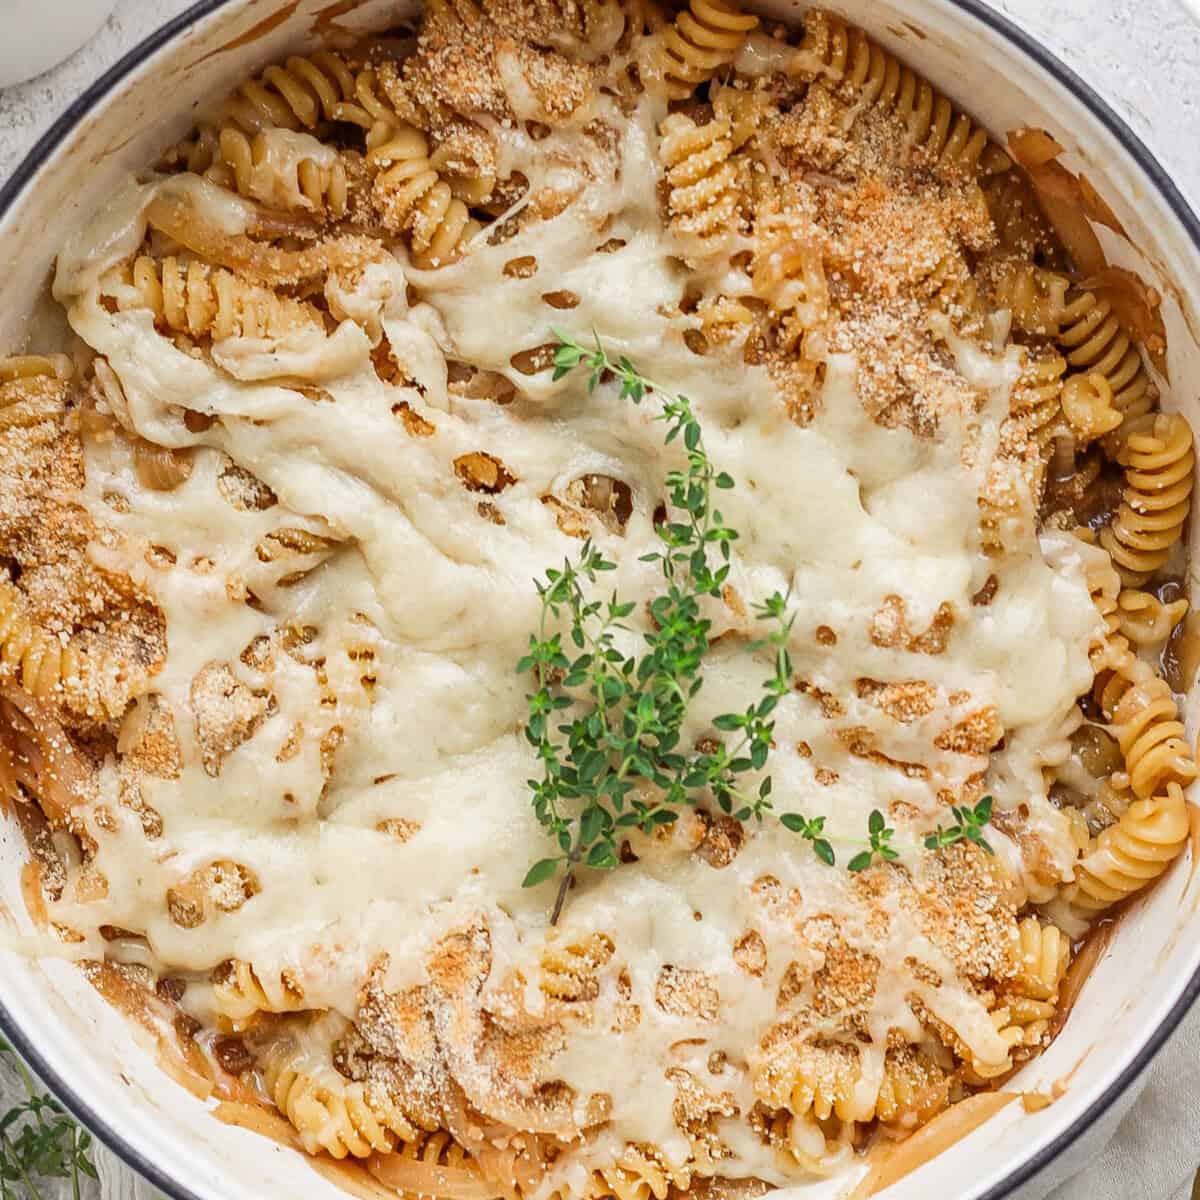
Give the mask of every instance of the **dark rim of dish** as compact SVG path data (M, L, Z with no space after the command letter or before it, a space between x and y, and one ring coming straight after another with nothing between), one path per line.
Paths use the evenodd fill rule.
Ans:
M946 0L996 33L1078 98L1138 164L1200 252L1200 220L1157 159L1112 107L1067 65L1010 20L981 0ZM232 0L200 0L135 46L72 103L32 148L0 190L0 223L40 169L82 123L86 116L145 62L197 22L226 6ZM1200 969L1196 970L1179 997L1125 1070L1071 1125L1043 1149L1014 1168L1000 1183L981 1194L976 1200L1004 1200L1039 1173L1090 1129L1142 1074L1200 995ZM50 1066L0 1000L0 1032L61 1100L67 1109L121 1160L173 1200L205 1200L198 1192L171 1176L158 1164L149 1160L111 1128L103 1116Z

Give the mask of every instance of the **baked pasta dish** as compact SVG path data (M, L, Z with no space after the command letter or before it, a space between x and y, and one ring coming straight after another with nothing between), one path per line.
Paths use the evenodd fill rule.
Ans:
M725 0L430 0L418 20L363 37L331 29L199 110L194 129L133 178L61 250L52 282L65 336L0 360L0 776L3 812L28 844L17 933L31 954L71 959L213 1114L296 1148L357 1195L519 1200L751 1196L836 1175L865 1198L1021 1093L1018 1071L1066 1020L1106 922L1184 852L1195 764L1176 703L1195 667L1183 554L1195 463L1191 428L1168 401L1159 295L1106 258L1120 225L1044 131L988 131L866 33L819 9L783 28Z

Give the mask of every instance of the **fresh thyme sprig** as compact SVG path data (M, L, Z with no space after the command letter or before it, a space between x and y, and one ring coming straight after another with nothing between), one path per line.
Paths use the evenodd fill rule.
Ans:
M783 813L780 818L782 824L789 830L798 834L812 844L814 852L821 861L832 867L836 865L836 857L831 843L823 835L825 816L809 819L798 813Z
M894 861L899 858L899 853L890 844L896 830L887 825L883 813L876 809L869 814L868 823L869 846L851 859L846 868L852 872L860 872L870 866L876 856L883 861Z
M939 824L935 832L925 837L921 844L926 850L937 851L962 842L969 842L979 846L990 855L995 852L983 835L983 830L990 821L993 808L993 797L985 794L975 806L952 806L951 811L956 820L955 824L945 828ZM847 865L849 872L865 871L876 859L886 862L896 861L900 856L899 850L892 842L896 830L888 826L882 812L873 809L868 818L868 847L854 856ZM920 848L915 845L899 847L907 851L916 851ZM797 827L785 820L789 828ZM797 830L807 837L807 832Z
M772 745L774 709L791 687L787 598L777 592L755 607L755 614L771 631L749 650L771 649L773 666L759 699L740 712L722 713L712 720L715 731L735 735L732 746L713 736L692 749L680 745L689 705L700 690L711 625L702 608L704 597L720 597L730 572L731 545L738 538L713 503L714 492L733 488L732 477L715 469L705 449L701 427L686 397L666 395L623 358L611 360L597 337L594 351L557 332L555 378L586 366L591 390L609 373L621 381L621 396L638 404L652 391L660 397L667 444L682 439L688 468L667 473L668 516L656 529L662 548L642 558L660 566L665 590L650 602L651 630L643 634L645 653L624 653L615 642L635 606L612 595L607 601L591 597L601 575L616 568L589 539L575 562L567 560L537 585L542 604L540 625L517 669L535 676L525 734L542 764L543 778L530 781L535 813L557 844L560 853L533 864L524 880L526 887L544 882L565 867L551 922L556 921L577 866L610 869L618 865L622 832L636 828L646 832L675 821L681 809L711 794L722 811L740 821L759 820L771 808L769 776L747 792L740 778L765 767ZM567 624L568 640L549 630L551 622Z
M701 688L711 622L702 614L704 597L720 598L730 572L731 546L738 536L713 504L715 492L734 488L733 478L715 468L705 449L702 429L686 397L673 395L639 373L628 357L610 358L597 334L592 348L555 329L554 379L586 368L589 392L611 379L620 383L620 396L639 405L652 392L661 402L667 444L682 438L688 468L667 473L668 513L656 529L662 548L641 558L660 565L665 590L648 604L653 629L641 635L647 650L639 655L618 648L617 633L633 635L623 622L635 612L635 603L594 598L602 575L617 568L589 538L575 562L568 559L536 585L542 603L539 627L517 669L533 676L525 734L542 766L542 778L529 780L536 817L557 844L558 853L532 864L523 885L533 888L563 871L551 919L556 924L577 868L613 869L619 864L622 833L637 828L647 833L677 820L680 810L712 795L723 812L744 823L772 811L770 775L746 791L741 777L764 770L773 744L774 709L791 688L791 662L787 647L792 625L787 598L777 592L753 609L770 633L748 646L750 653L770 649L773 667L760 698L741 712L719 714L712 721L715 732L737 735L733 747L714 736L689 749L680 744L689 705ZM991 852L981 832L991 815L991 796L973 808L952 809L957 823L924 839L931 851L968 840ZM854 873L901 857L883 813L870 813L865 846L846 866ZM825 834L825 818L782 813L780 823L810 844L818 860L835 867L834 838ZM550 628L565 624L568 640Z
M97 1174L90 1157L91 1135L76 1123L53 1097L40 1090L32 1076L5 1042L0 1038L0 1051L19 1076L26 1091L26 1100L12 1107L0 1117L0 1200L14 1200L23 1195L26 1200L44 1200L38 1181L57 1179L70 1180L72 1200L80 1200L82 1178L97 1179Z
M978 845L991 856L995 852L983 835L983 830L991 820L993 805L993 796L986 795L972 808L968 806L952 806L951 811L957 823L944 829L940 824L935 832L926 837L924 844L927 849L937 850L961 841L967 841Z

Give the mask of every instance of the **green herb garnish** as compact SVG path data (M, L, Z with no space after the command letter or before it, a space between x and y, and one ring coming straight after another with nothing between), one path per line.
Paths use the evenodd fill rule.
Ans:
M825 820L824 816L809 819L797 813L786 813L780 816L781 823L787 828L811 843L816 856L823 862L832 867L836 865L836 858L831 843L822 836Z
M737 537L713 503L715 491L732 489L734 480L714 467L705 449L702 430L686 397L670 396L640 374L628 359L611 360L597 337L593 350L556 331L555 379L583 365L590 372L589 389L594 389L609 372L620 381L620 395L638 404L652 391L661 399L666 443L682 440L688 468L667 473L668 516L655 528L663 548L642 558L660 565L665 590L648 605L653 628L643 635L644 653L619 650L615 636L635 609L632 603L591 598L601 574L616 568L589 539L575 562L568 560L536 585L542 601L541 623L517 669L535 676L525 733L543 766L543 778L530 781L536 816L556 842L560 853L533 864L525 878L526 887L542 883L566 867L551 921L556 921L577 866L610 869L618 865L621 831L637 828L647 832L675 821L680 810L711 794L723 812L740 821L759 820L771 809L769 776L747 792L741 777L765 768L772 744L774 708L791 687L791 664L786 645L791 629L786 597L777 593L755 607L755 614L771 631L748 650L771 649L774 667L763 685L764 695L741 712L719 714L713 721L715 731L736 735L731 746L713 737L694 749L680 745L687 710L703 684L701 669L712 623L702 615L702 599L720 596L730 571L731 546ZM551 621L566 620L568 635L548 632Z
M704 597L720 598L730 571L731 546L738 536L713 504L716 491L733 489L734 479L715 468L705 449L702 429L686 396L672 395L639 373L628 357L610 358L597 334L592 348L555 329L554 379L558 380L579 368L587 369L589 392L610 379L620 384L620 396L638 405L652 392L661 402L666 444L682 439L688 468L667 473L668 509L656 530L663 548L642 558L660 565L665 590L648 604L653 630L641 635L645 651L622 650L634 637L624 622L636 610L633 602L595 598L602 576L617 567L588 539L575 562L569 559L535 584L542 603L539 625L516 669L533 676L525 734L542 766L542 778L529 780L536 815L559 851L531 865L523 884L533 888L563 872L550 923L556 923L577 868L612 869L619 865L621 833L636 828L647 833L677 820L680 810L712 795L723 812L744 823L772 811L770 775L747 790L744 776L764 770L773 745L774 709L791 688L791 663L787 645L792 626L787 597L775 592L753 610L770 632L747 647L751 653L770 649L773 663L760 698L741 712L719 714L712 721L715 732L734 735L732 747L714 736L691 748L680 745L689 705L701 688L711 622L701 614ZM992 852L981 833L991 816L990 796L973 808L952 809L958 824L929 836L923 844L933 851L966 839ZM882 812L875 810L869 816L866 847L846 864L851 872L900 858ZM819 861L835 867L834 839L824 835L825 818L782 813L780 823L810 844ZM552 623L565 625L567 635L550 631Z
M957 823L944 829L940 824L934 833L925 838L924 844L927 849L937 850L962 841L969 841L981 847L990 855L995 852L985 839L982 831L992 818L993 798L987 794L972 808L968 806L952 806L951 811Z
M896 831L887 825L883 814L878 810L874 810L869 814L868 825L869 847L853 857L847 865L847 869L852 872L859 872L869 867L876 856L882 861L895 861L900 856L890 843Z
M82 1177L97 1179L97 1174L90 1157L91 1135L77 1124L54 1098L38 1088L34 1079L9 1046L0 1038L0 1050L23 1082L27 1098L0 1116L0 1200L15 1200L22 1195L27 1200L44 1200L37 1181L57 1179L70 1180L72 1200L80 1200Z

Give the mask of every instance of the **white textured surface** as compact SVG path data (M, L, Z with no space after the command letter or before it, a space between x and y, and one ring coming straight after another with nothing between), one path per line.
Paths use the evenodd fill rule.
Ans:
M1200 208L1200 124L1200 0L995 0L995 6L1031 31L1104 96L1156 154L1192 202ZM1081 1179L1055 1193L1053 1200L1185 1200L1200 1153L1200 1011L1190 1019L1155 1065L1144 1097L1122 1125L1112 1147ZM0 92L0 180L7 176L50 123L83 89L154 28L189 7L186 0L123 0L95 39L58 68L26 84ZM145 1200L149 1195L107 1154L101 1165L104 1200ZM4 0L0 0L0 39L4 36ZM0 1097L5 1094L5 1077L0 1074Z

